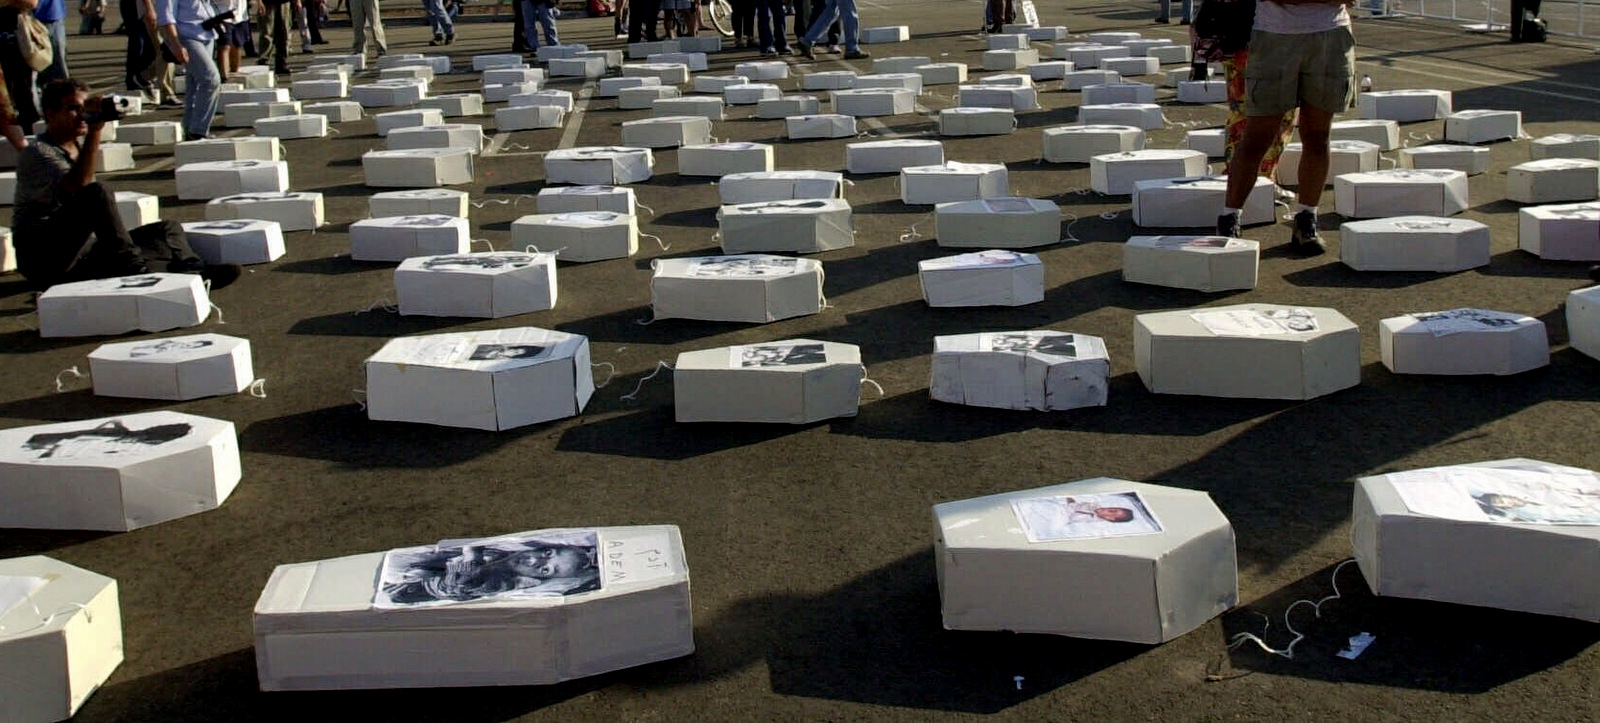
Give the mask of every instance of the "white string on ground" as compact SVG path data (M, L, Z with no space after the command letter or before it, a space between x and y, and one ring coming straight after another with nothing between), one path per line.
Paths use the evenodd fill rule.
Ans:
M397 312L397 306L386 297L383 297L371 303L368 307L360 311L352 313L356 315L367 313L377 310L382 310L389 313L393 313Z
M266 398L265 386L266 378L257 378L248 386L247 391L252 397L261 398Z
M653 239L663 251L670 250L670 244L666 244L660 237L653 234L645 233L641 232L639 235L646 238Z
M1320 609L1323 604L1341 598L1342 594L1338 586L1337 577L1340 570L1356 561L1352 558L1344 561L1337 565L1330 576L1330 583L1334 593L1316 600L1302 599L1292 602L1284 611L1284 625L1295 637L1282 649L1275 649L1266 643L1263 638L1252 633L1244 632L1236 634L1231 638L1227 650L1233 650L1248 642L1255 644L1267 653L1289 659L1294 659L1294 647L1307 636L1298 630L1290 622L1290 614L1300 605L1310 605L1316 617L1320 619ZM1265 634L1270 628L1270 618L1263 614L1266 624L1261 632Z
M470 204L473 208L482 208L488 205L512 205L513 201L504 199L485 199L478 201L471 201Z
M649 212L652 217L656 215L656 213L653 208L644 204L636 202L635 201L635 207L642 208L648 212Z
M360 410L364 412L367 410L367 392L363 389L352 389L351 392L353 398L360 407Z
M647 326L656 322L653 306L651 307L651 317L644 319L638 319L634 320L634 324L641 326Z
M1394 159L1380 155L1379 159L1381 163L1386 162L1390 164L1385 170L1393 169L1399 166L1398 162Z
M60 371L55 377L55 392L62 393L66 391L63 377L69 375L75 379L83 379L88 377L80 371L76 365L67 369Z
M218 325L224 325L227 323L224 318L223 310L218 305L213 302L208 302L210 308L215 314Z
M1413 141L1419 141L1423 143L1430 142L1434 139L1432 135L1428 133L1420 133L1412 131L1414 132L1409 132L1404 147L1410 147L1413 145Z
M872 386L877 392L880 397L886 396L885 391L879 383L867 377L863 376L861 383L862 386Z
M474 239L471 239L471 243L476 244L481 243L488 248L490 252L496 251L490 239L486 238L478 238Z
M620 399L631 401L635 399L642 389L645 383L657 376L663 368L671 372L674 368L665 361L658 360L656 367L646 376L640 379L634 390L628 394L620 396Z
M603 388L610 383L617 371L615 365L609 362L593 362L590 367L606 367L609 371L604 381L593 384L595 389Z

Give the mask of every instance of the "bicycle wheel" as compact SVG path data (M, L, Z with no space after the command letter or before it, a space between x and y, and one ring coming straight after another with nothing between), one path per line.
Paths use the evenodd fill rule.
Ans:
M728 0L710 0L704 3L704 14L714 28L724 37L730 37L734 34L731 20L731 7Z

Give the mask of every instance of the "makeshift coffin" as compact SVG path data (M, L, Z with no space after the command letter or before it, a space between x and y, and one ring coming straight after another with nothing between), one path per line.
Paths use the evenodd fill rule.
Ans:
M107 344L102 345L89 354L94 394L101 396L147 399L180 400L235 394L244 390L254 381L250 343L245 339L217 334L193 335Z
M1252 289L1256 285L1259 260L1259 245L1256 241L1216 236L1133 236L1123 246L1123 279L1129 282L1174 288L1190 289L1209 293L1213 292Z
M842 198L844 183L842 174L834 172L802 170L781 170L775 171L727 174L718 183L720 201L723 205L799 199L832 198Z
M470 252L471 239L467 218L439 214L364 219L353 223L349 227L352 261L398 262L412 257L445 254L460 254Z
M1034 330L936 336L929 389L932 400L971 406L1021 410L1054 411L1106 405L1110 362L1103 341L1097 337L1049 330Z
M845 167L849 174L897 173L904 167L938 165L944 162L943 147L941 141L913 139L891 139L876 141L869 141L847 144L845 150Z
M474 154L481 153L485 140L482 126L474 123L461 124L452 123L393 130L386 138L386 144L389 150L398 150L424 148L463 148Z
M851 206L841 198L814 198L757 202L722 206L718 212L721 247L725 254L760 253L817 253L853 246L855 242Z
M446 118L474 116L484 115L484 96L479 93L455 93L431 96L423 99L418 103L419 108L437 110Z
M1600 202L1546 205L1519 209L1519 248L1549 260L1600 261Z
M370 187L387 187L414 188L469 183L473 181L473 155L470 150L461 148L423 148L419 149L370 151L361 156L366 185Z
M1094 156L1139 151L1144 149L1146 136L1143 130L1134 126L1116 125L1067 125L1043 129L1043 157L1049 163L1089 163Z
M1491 161L1489 148L1443 144L1403 148L1399 150L1399 166L1403 168L1457 170L1469 175L1477 175L1487 171Z
M1380 151L1390 151L1401 147L1399 136L1399 127L1397 121L1389 120L1371 119L1367 120L1355 120L1335 121L1330 128L1330 140L1335 141L1348 140L1363 141L1377 145Z
M642 86L630 88L623 88L618 91L618 108L626 110L652 109L655 103L661 100L680 97L681 93L677 88L668 86Z
M784 119L797 116L814 115L820 113L820 101L816 97L799 95L788 95L775 98L762 99L758 102L755 117L765 119Z
M938 165L903 167L900 172L901 202L910 205L934 205L942 203L988 198L1010 196L1008 171L1004 164L946 162Z
M368 197L369 217L376 218L415 215L438 214L468 218L469 194L463 191L448 189L409 189L376 193Z
M1198 177L1205 175L1207 170L1207 155L1200 151L1177 149L1149 149L1099 155L1090 158L1091 188L1097 192L1110 195L1131 195L1135 182L1143 180Z
M1543 322L1521 314L1470 308L1459 308L1440 312L1418 313L1383 319L1379 326L1381 361L1391 372L1399 374L1465 375L1506 375L1519 373L1548 365L1550 343Z
M1359 384L1360 378L1360 344L1356 325L1334 309L1261 304L1240 305L1139 314L1134 321L1135 367L1148 390L1157 393L1257 399L1311 399Z
M178 167L175 174L178 197L183 200L198 199L210 199L242 193L271 192L286 192L289 184L287 163L283 161L243 160L193 163Z
M919 261L918 266L923 299L931 307L1020 306L1042 301L1044 293L1044 273L1042 264L1036 255L1006 250L989 250Z
M1546 204L1567 201L1586 201L1600 198L1600 160L1565 158L1550 158L1518 164L1507 170L1507 199L1521 203Z
M701 116L666 116L625 122L621 124L622 141L625 145L647 148L668 148L711 143L711 120Z
M448 317L497 318L552 309L557 299L556 256L550 253L500 252L483 252L411 257L401 262L393 274L399 314Z
M205 209L206 220L255 219L278 222L284 232L315 230L324 223L324 196L318 192L285 192L281 193L249 193L222 197L208 202Z
M588 339L584 336L531 327L522 327L394 338L365 361L367 414L372 421L399 421L488 430L504 430L580 414L593 392ZM430 653L430 663L437 665L438 659ZM477 678L471 685L486 682Z
M1521 111L1474 109L1454 112L1447 116L1445 126L1445 141L1469 144L1480 144L1494 141L1515 139L1522 136Z
M187 240L197 255L208 264L234 264L247 265L268 263L282 257L286 251L281 226L276 222L251 219L234 219L236 220L191 222L182 224Z
M244 160L280 161L280 141L273 137L244 136L240 137L214 138L180 142L175 147L174 165L180 167L193 163Z
M1381 156L1377 145L1364 141L1336 140L1329 143L1329 164L1325 185L1330 185L1337 176L1348 173L1361 173L1379 170ZM1286 144L1281 154L1275 175L1278 183L1288 186L1299 186L1299 166L1303 147L1301 143L1295 142Z
M657 320L676 318L716 321L763 323L821 312L823 297L823 265L816 260L756 254L652 260L651 291L653 318Z
M834 111L838 114L855 117L877 117L913 113L916 102L916 93L902 88L840 89L831 93L831 99Z
M1444 119L1452 113L1452 95L1450 91L1425 89L1404 89L1400 90L1367 92L1358 94L1357 108L1360 118L1389 120L1404 123Z
M576 262L588 262L629 257L638 251L638 230L635 216L606 211L580 211L551 214L539 214L524 216L511 223L512 246L520 248L531 247L556 254L561 261Z
M503 132L562 127L566 113L561 107L553 105L529 105L525 106L500 108L495 111L496 130Z
M1085 105L1079 107L1079 121L1084 124L1110 124L1135 126L1145 130L1158 130L1164 128L1166 122L1160 106L1152 103L1114 103L1099 105Z
M635 215L636 203L633 188L605 185L547 187L540 190L536 197L537 211L544 214L589 211L605 211L625 215Z
M939 113L938 119L939 135L946 136L1000 135L1011 133L1017 126L1015 112L1010 108L972 107L943 108Z
M426 108L418 109L380 113L373 116L375 121L377 134L381 137L385 137L393 130L402 128L438 125L444 122L443 113L436 109Z
M856 415L863 372L858 346L805 339L790 339L743 346L724 347L681 353L677 358L673 375L676 422L753 422L802 424Z
M647 148L634 148L618 146L592 146L555 150L546 154L544 164L546 180L549 184L566 183L580 185L598 185L627 184L645 181L650 178L653 165L652 152Z
M1465 210L1469 206L1466 173L1452 170L1431 170L1397 169L1338 175L1334 179L1336 212L1348 218L1377 218L1407 215L1450 216Z
M112 579L41 555L0 560L0 583L11 592L0 604L0 629L9 633L0 643L0 695L5 699L6 720L11 723L46 723L70 719L123 661L123 641L117 583Z
M1491 230L1484 224L1467 219L1420 216L1399 216L1347 222L1340 226L1340 253L1342 262L1358 271L1421 271L1454 272L1487 265L1490 261Z
M835 114L815 114L811 115L793 116L786 119L786 135L790 140L844 138L855 137L857 133L856 129L855 118L851 116Z
M773 147L768 144L741 142L682 146L678 151L679 174L683 176L706 176L721 177L728 174L771 171L773 167Z
M935 210L937 242L940 247L1004 249L1024 248L1057 243L1060 239L1060 210L1056 204L1045 200L1015 197L1005 197L940 204Z

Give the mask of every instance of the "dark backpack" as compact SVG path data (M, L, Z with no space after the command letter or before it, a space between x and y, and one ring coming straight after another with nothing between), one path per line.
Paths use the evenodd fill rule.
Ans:
M1209 61L1219 60L1248 47L1253 29L1255 10L1255 0L1205 0L1193 22L1195 36L1194 55L1197 59Z

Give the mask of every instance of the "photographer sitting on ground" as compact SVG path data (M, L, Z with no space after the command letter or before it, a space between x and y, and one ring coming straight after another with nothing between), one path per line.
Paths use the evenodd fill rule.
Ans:
M19 271L32 283L42 289L57 283L149 273L153 268L178 273L198 273L217 289L235 280L242 272L238 265L207 266L188 245L180 223L163 220L128 231L124 226L112 191L95 180L103 125L118 115L116 107L100 96L91 97L83 83L67 77L45 85L40 99L46 127L22 153L18 162L13 231Z

